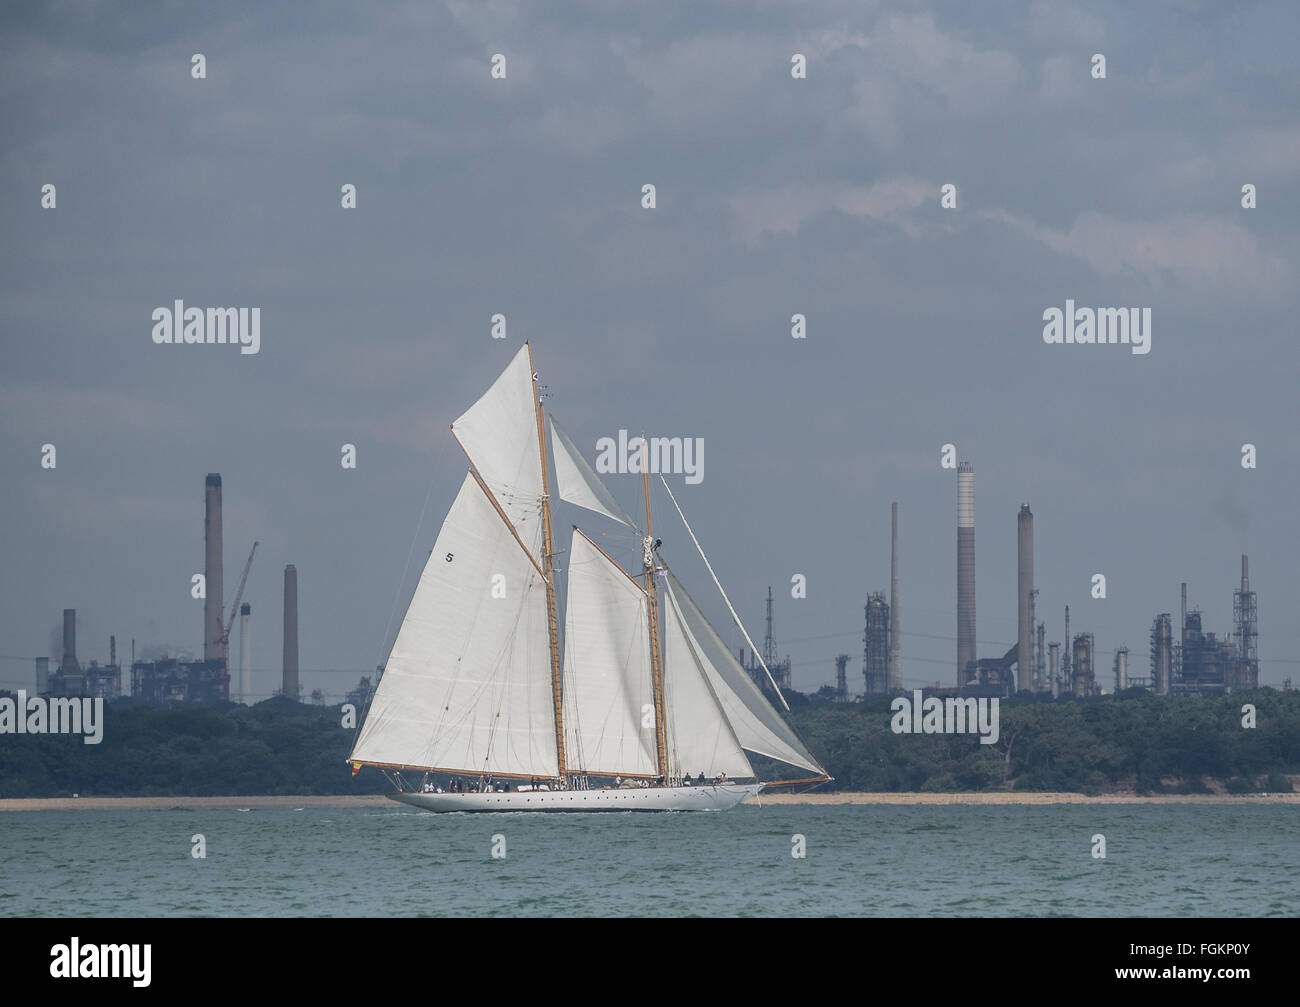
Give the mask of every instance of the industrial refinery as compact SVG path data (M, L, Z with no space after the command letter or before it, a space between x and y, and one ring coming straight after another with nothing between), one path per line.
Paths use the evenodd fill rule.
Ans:
M1083 627L1072 633L1070 609L1064 605L1061 640L1049 640L1046 620L1040 617L1034 567L1034 513L1024 502L1016 514L1016 602L1017 641L1005 652L982 656L977 653L975 521L975 471L969 460L957 466L955 671L949 684L937 682L930 692L1008 697L1027 692L1082 698L1140 688L1159 694L1223 694L1258 687L1258 637L1256 596L1250 587L1248 557L1241 556L1240 584L1232 591L1232 632L1220 636L1208 629L1208 620L1199 609L1188 609L1186 583L1177 625L1169 612L1153 614L1147 675L1130 666L1128 646L1116 646L1107 678L1094 633ZM108 664L78 660L75 609L63 610L62 662L51 672L49 657L36 658L37 691L44 696L86 696L158 706L234 700L249 705L257 700L252 675L252 605L241 600L259 543L253 541L229 607L223 606L222 478L217 473L207 474L204 487L204 550L203 659L172 657L136 660L134 639L125 667L118 660L116 636L110 636ZM891 503L890 590L867 593L864 609L862 684L865 695L896 694L903 690L899 504ZM297 567L291 563L283 569L281 682L273 694L300 701ZM761 655L741 648L738 660L758 686L769 689L768 673L782 690L791 689L791 659L779 655L775 637L772 590L768 587L765 616L766 630ZM851 699L847 655L835 657L834 699ZM238 665L230 666L230 638L238 616ZM368 694L368 681L358 689Z
M1017 642L1001 655L980 657L976 647L975 488L973 464L964 460L957 467L956 585L957 589L955 676L950 686L941 685L930 691L1007 697L1023 691L1081 698L1141 688L1160 694L1222 694L1258 688L1258 635L1256 593L1250 589L1248 556L1242 554L1240 584L1232 593L1233 631L1220 637L1205 629L1202 612L1187 607L1187 584L1182 583L1182 603L1177 637L1170 612L1156 614L1151 626L1149 675L1141 676L1131 673L1127 645L1115 648L1109 683L1098 676L1098 649L1094 634L1086 629L1071 634L1069 606L1064 606L1062 641L1048 641L1046 621L1038 618L1034 568L1034 516L1028 503L1022 503L1016 516ZM898 504L891 504L891 571L889 600L882 592L869 593L866 603L862 676L867 696L901 691ZM848 698L838 657L836 698Z
M222 480L218 473L207 474L204 489L203 660L176 657L136 661L134 640L125 677L118 660L116 635L109 638L110 657L107 666L91 661L83 667L77 657L75 608L63 610L62 662L52 673L48 656L36 658L37 692L43 696L90 696L162 707L231 700L249 705L256 701L252 679L252 606L241 601L258 544L253 542L228 611L223 607ZM292 563L284 568L282 685L274 693L299 701L297 569ZM239 618L238 678L233 677L228 661L230 638L237 614Z

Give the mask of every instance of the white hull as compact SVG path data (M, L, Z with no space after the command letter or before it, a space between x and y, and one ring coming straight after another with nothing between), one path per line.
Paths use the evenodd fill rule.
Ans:
M495 793L432 793L414 792L389 794L390 799L432 812L493 812L502 813L531 811L548 812L721 811L734 807L746 798L760 793L764 783L678 787L635 788L577 791L543 791Z

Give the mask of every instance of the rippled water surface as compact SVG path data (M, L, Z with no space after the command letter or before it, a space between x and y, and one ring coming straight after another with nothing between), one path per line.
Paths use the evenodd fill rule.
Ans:
M937 916L1293 916L1300 908L1300 815L1294 807L1266 805L968 806L785 806L745 806L720 814L434 815L403 808L28 812L0 813L0 915L9 916L568 916L789 916L820 915ZM207 858L191 857L192 835L204 836ZM1107 859L1094 859L1092 836L1104 834ZM790 856L796 834L805 837L806 858ZM505 859L493 859L494 836L504 836Z

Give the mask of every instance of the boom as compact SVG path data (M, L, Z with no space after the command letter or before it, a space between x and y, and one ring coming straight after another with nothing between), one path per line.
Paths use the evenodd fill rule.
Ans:
M243 570L239 584L230 609L230 617L225 627L221 640L223 646L228 645L229 638L239 607L246 581L258 542L255 540Z

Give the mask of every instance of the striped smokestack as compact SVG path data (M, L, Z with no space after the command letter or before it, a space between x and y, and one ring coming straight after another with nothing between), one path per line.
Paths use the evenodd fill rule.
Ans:
M226 660L226 648L222 641L223 632L222 617L223 584L222 571L222 483L220 474L207 474L205 489L205 594L204 617L204 661Z
M891 505L891 583L890 606L890 648L889 689L894 692L901 691L902 685L900 661L901 625L898 558L898 504L894 501Z
M976 616L974 530L974 499L973 466L968 462L960 462L958 468L957 588L957 683L960 688L969 681L967 667L976 661L975 630Z
M298 664L298 627L296 566L291 564L285 567L284 576L284 612L282 694L287 697L296 701L299 697Z
M1018 537L1018 619L1017 690L1032 690L1034 686L1033 635L1034 631L1032 609L1033 579L1033 516L1027 503L1020 508L1017 521Z

